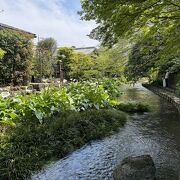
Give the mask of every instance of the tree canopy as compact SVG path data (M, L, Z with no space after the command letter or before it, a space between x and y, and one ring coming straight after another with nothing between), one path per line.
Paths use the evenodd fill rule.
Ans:
M52 38L47 38L38 42L37 46L36 47L36 53L34 59L34 63L33 67L34 75L38 76L42 78L43 77L51 77L53 74L53 65L55 62L56 53L57 47L57 41Z
M79 80L80 79L89 79L93 77L94 75L94 59L91 58L91 56L85 54L80 52L75 52L74 51L73 56L70 63L69 64L70 71L69 74L71 78Z
M62 62L63 63L63 67L65 74L65 78L68 79L72 78L75 79L80 80L85 79L85 80L94 78L98 78L96 79L107 77L105 78L121 77L123 76L123 72L128 60L128 53L130 50L131 45L130 45L128 41L124 40L121 40L111 49L104 47L99 48L95 53L90 54L86 54L79 52L76 51L72 48L62 47L58 49L58 60Z
M33 48L31 38L26 35L21 34L17 32L8 30L0 30L0 41L1 53L3 57L0 60L0 83L5 84L10 84L10 83L15 85L20 84L27 84L29 73L30 75L32 58L33 53L32 48Z
M126 65L128 61L128 56L130 52L131 48L131 45L127 40L121 39L119 42L110 49L106 47L102 47L98 50L97 51L97 55L95 61L95 65L94 69L96 69L99 73L99 77L123 77L124 75L124 70Z
M61 61L63 63L63 67L65 74L65 78L68 79L70 78L69 71L70 73L70 64L72 60L74 51L73 48L66 47L62 47L58 49L57 58L60 64Z
M180 0L120 0L116 1L108 0L82 0L81 2L83 11L79 12L83 20L95 20L98 26L90 32L90 37L98 40L102 42L102 45L106 45L112 47L119 41L119 38L124 38L131 39L133 43L131 44L136 44L132 50L129 60L127 72L126 74L137 79L140 77L148 75L151 71L152 75L155 71L161 71L164 67L169 68L167 65L174 66L169 69L178 69L180 60L179 58L180 50Z
M88 20L95 20L99 26L91 32L91 37L100 40L105 44L112 44L116 43L119 38L120 37L139 33L139 29L147 32L151 31L160 30L161 32L169 30L170 31L177 31L180 24L180 4L179 0L165 0L167 1L161 0L120 0L116 1L108 0L82 0L81 2L83 10L80 13L83 19Z

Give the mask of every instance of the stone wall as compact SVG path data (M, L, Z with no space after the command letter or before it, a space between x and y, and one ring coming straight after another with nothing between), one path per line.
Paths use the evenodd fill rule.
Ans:
M176 89L176 85L180 76L180 74L178 73L171 73L169 76L169 80L168 78L169 83L167 84L169 84L169 88L171 88L175 90Z
M176 97L174 93L168 91L168 90L161 88L146 84L143 84L144 87L150 90L161 97L165 99L175 106L179 112L180 114L180 98L177 97L177 95Z

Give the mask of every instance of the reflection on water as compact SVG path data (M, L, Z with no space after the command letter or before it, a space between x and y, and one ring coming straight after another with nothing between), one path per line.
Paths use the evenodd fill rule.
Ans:
M91 144L87 145L76 151L67 157L55 163L37 175L33 176L32 179L49 180L111 180L112 176L113 168L123 160L127 156L135 155L150 154L154 159L157 169L157 179L162 180L179 180L180 174L180 116L173 106L161 99L156 95L137 84L135 87L126 87L126 93L122 97L122 101L138 101L150 104L153 112L141 114L136 114L129 116L128 120L125 126L119 130L119 132L102 140L92 142Z

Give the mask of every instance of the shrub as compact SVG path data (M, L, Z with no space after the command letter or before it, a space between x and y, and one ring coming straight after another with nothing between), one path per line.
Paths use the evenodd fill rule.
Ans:
M0 143L1 143L0 150L0 179L7 179L11 180L18 179L26 179L30 176L32 172L41 169L43 165L53 160L58 159L63 157L74 150L80 147L91 140L101 138L111 133L116 130L125 123L126 118L125 114L119 111L115 110L90 110L82 112L67 112L60 116L55 117L46 124L41 124L34 126L30 124L24 124L20 125L15 128L11 128L11 131L7 134L8 136L1 138Z
M106 90L103 85L97 83L85 82L81 83L77 82L78 83L73 83L64 88L60 89L54 87L50 87L49 89L43 91L39 94L31 94L29 95L12 97L4 99L0 97L0 122L8 124L25 123L31 123L36 124L40 123L42 124L50 118L57 114L60 114L70 110L79 111L84 111L90 109L103 109L113 107L114 101L114 97L110 93L108 87L112 87L107 85Z
M110 94L113 98L118 97L122 94L120 87L121 83L119 79L117 78L106 79L108 78L101 80L98 81L99 85L100 84L104 87L105 91L106 89L109 95Z
M69 86L67 88L67 92L71 97L74 103L73 103L75 107L78 111L90 109L94 108L98 109L111 107L111 99L113 99L112 95L107 92L101 84L100 86L97 82L93 83L87 82L81 82L83 83L76 82L78 83L73 83Z
M121 103L117 105L116 104L115 108L125 112L133 113L136 112L146 112L150 111L150 110L149 106L144 104L138 103L130 103L124 104L126 103Z

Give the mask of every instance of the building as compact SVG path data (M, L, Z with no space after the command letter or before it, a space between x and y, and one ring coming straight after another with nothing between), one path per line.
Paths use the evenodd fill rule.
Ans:
M0 29L5 29L12 30L17 32L26 34L31 36L33 38L31 39L36 38L36 34L34 34L30 32L24 30L14 27L1 23L0 24Z
M85 54L90 54L96 51L96 47L86 47L78 48L74 47L74 50L77 52L81 52Z

